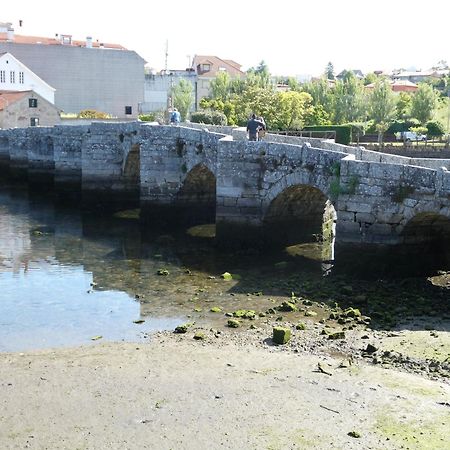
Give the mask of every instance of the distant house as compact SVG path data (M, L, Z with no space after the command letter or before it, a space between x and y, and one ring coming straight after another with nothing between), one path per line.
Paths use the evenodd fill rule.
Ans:
M241 70L242 66L234 61L222 59L215 56L208 56L196 55L193 60L192 68L193 68L198 77L197 86L197 106L201 98L210 96L210 88L209 88L211 81L217 77L218 73L225 72L232 78L244 78L246 73Z
M336 78L336 79L341 80L345 77L345 75L349 72L353 73L354 76L359 79L363 79L364 77L364 75L361 70L357 69L355 70L344 70L337 75Z
M397 93L400 92L416 92L418 89L418 85L407 80L389 80L390 83L392 91ZM371 90L375 87L375 83L372 83L365 86L365 89L370 90Z
M26 91L12 91L0 91L0 128L8 128L38 126L53 126L60 123L60 110L54 105L43 97L32 90Z
M418 83L423 82L427 80L434 79L438 79L448 74L450 72L447 70L429 70L425 71L404 71L397 73L393 73L391 76L392 79L397 80L402 80L409 81L413 83Z
M49 102L54 104L55 96L55 89L50 86L10 53L6 52L0 54L0 90L5 91L28 91L32 90Z
M66 113L76 114L85 109L94 109L122 119L136 119L140 105L144 100L144 68L145 60L136 53L116 44L110 44L88 37L82 41L74 40L70 34L55 34L53 38L45 37L16 35L10 23L0 23L0 53L9 53L39 77L55 89L54 104Z

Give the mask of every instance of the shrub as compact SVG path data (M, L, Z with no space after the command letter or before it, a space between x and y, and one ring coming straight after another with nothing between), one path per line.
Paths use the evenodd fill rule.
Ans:
M408 131L411 127L415 127L420 125L419 121L417 119L411 118L413 119L401 120L396 120L390 124L390 125L387 131L388 134L396 134L396 133Z
M102 112L90 109L86 109L79 112L77 117L79 118L90 119L107 119L112 117L109 114Z
M347 125L331 125L329 126L308 126L304 127L304 130L309 131L336 131L336 137L335 141L340 144L349 145L351 138L351 127Z
M198 111L200 112L195 112L191 114L191 122L196 123L208 124L219 125L227 125L227 119L224 113L217 111Z
M139 115L139 120L146 122L152 122L156 121L156 113L152 112L152 113L143 114Z
M440 137L445 134L445 130L444 126L441 122L437 121L428 121L426 124L427 132L427 136L430 137Z

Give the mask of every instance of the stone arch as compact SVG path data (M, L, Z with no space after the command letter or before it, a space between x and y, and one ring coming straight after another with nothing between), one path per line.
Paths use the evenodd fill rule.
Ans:
M269 238L281 244L289 245L301 242L310 242L328 240L332 241L335 233L336 211L330 199L317 187L307 184L296 184L287 187L274 198L266 208L263 221L264 234Z
M450 218L438 213L432 212L420 212L410 219L404 227L401 233L402 239L405 244L414 245L421 248L421 257L431 256L432 258L441 262L449 268L450 262Z
M135 183L139 184L140 180L140 144L133 144L130 149L124 161L123 172L123 177L131 183Z
M196 221L200 223L206 221L215 221L216 199L216 178L213 172L204 164L201 163L194 166L187 174L177 194L176 203L184 208L188 211L191 218L190 222Z
M329 192L331 180L331 177L323 174L318 174L305 169L303 170L297 170L295 173L289 174L279 180L271 186L263 200L263 204L262 207L264 216L272 201L278 196L287 188L291 186L300 185L311 186L309 187L315 188L320 191L333 203L333 202L330 198Z

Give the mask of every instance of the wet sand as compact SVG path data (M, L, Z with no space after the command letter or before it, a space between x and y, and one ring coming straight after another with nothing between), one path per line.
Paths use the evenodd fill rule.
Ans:
M391 367L387 369L337 352L302 350L300 345L274 346L267 337L267 330L255 330L238 334L231 331L220 333L205 330L205 341L193 339L194 329L183 335L160 333L141 344L94 342L90 345L75 348L0 354L0 448L5 449L257 449L448 449L448 431L450 427L450 387L445 378L432 379Z

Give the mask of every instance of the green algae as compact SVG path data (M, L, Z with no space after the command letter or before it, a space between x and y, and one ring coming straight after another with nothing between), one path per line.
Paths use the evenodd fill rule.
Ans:
M433 418L424 417L420 414L418 418L408 419L403 415L399 416L388 409L388 410L378 414L376 419L375 428L377 432L394 443L398 444L400 448L405 448L421 450L434 450L447 448L448 440L448 431L450 428L450 414L435 414Z

